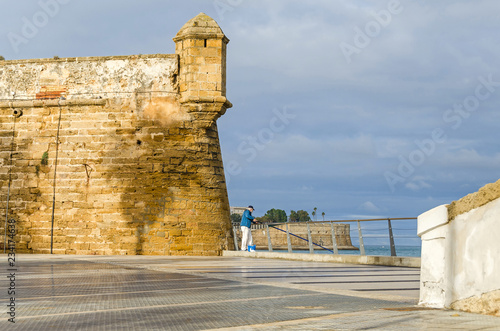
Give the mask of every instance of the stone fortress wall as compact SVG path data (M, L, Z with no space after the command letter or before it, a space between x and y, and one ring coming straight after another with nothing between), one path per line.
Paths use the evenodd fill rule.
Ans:
M323 223L317 222L319 224L309 223L312 238L312 242L322 246L333 251L333 241L331 227L330 223ZM350 234L350 224L334 224L334 231L338 250L358 250L360 249L352 245ZM252 237L257 249L268 249L268 238L266 229L264 225L254 225L252 231ZM288 247L287 234L276 229L270 228L270 236L273 249L280 250L287 250ZM288 223L289 232L306 239L308 238L307 227L306 223ZM290 236L290 240L292 245L292 249L297 250L308 250L309 246L308 242L294 236ZM286 224L273 225L273 227L286 231ZM240 239L239 225L237 225L237 235ZM321 250L323 249L314 245L314 249ZM241 239L237 242L241 245Z
M74 254L220 255L222 250L234 247L229 214L229 207L216 121L232 104L226 99L226 46L229 41L215 21L204 14L200 14L185 24L175 37L176 54L0 61L0 211L5 218L0 224L0 233L4 234L7 221L15 220L16 233L16 252Z

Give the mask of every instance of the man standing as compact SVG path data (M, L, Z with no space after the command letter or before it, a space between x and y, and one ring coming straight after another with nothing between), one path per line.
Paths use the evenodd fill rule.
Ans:
M257 224L257 222L253 222L254 218L251 213L255 210L254 209L252 205L250 205L243 213L240 226L241 226L242 240L241 247L241 251L247 251L247 247L253 245L253 240L251 232L251 224L253 223Z

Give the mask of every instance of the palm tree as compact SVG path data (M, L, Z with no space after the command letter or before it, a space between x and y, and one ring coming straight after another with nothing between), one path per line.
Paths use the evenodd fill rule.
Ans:
M317 212L316 214L317 210L317 207L314 207L314 211L312 213L312 217L313 215L315 222L317 219L316 218Z
M322 212L322 214L323 222L325 219L324 220L325 215L325 212Z

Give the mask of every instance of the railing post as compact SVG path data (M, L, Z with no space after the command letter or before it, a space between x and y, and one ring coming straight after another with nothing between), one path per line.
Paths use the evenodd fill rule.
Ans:
M269 252L272 252L273 251L271 239L270 234L269 227L267 223L266 226L267 233L268 243L268 248Z
M335 229L333 222L330 223L331 225L332 238L333 248L334 254L338 254L338 250L336 238Z
M391 220L389 219L388 220L389 237L390 241L391 256L397 256L396 253L395 245L394 240L392 228L391 224Z
M292 253L292 248L290 234L288 221L286 224L287 243L288 251L290 253Z
M314 253L314 249L312 240L312 236L309 223L307 223L308 240L309 246L309 250L312 255Z
M363 240L361 227L359 219L357 222L358 228L359 237L360 251L360 255L366 255Z
M237 228L237 227L233 225L233 229L234 241L235 250L238 251L239 251L238 243Z

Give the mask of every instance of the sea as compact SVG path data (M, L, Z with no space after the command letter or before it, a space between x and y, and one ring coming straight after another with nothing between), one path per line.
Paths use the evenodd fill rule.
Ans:
M421 257L421 246L406 246L400 245L396 247L396 255L400 257ZM366 255L375 256L391 256L390 245L365 245L365 251ZM339 254L344 255L360 255L360 250L339 250ZM315 254L333 254L325 249L316 248L315 250ZM293 250L293 253L309 253L309 250ZM286 250L274 250L274 252L281 252L286 253ZM267 250L259 250L258 251L264 252Z

